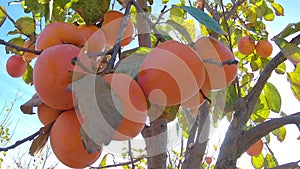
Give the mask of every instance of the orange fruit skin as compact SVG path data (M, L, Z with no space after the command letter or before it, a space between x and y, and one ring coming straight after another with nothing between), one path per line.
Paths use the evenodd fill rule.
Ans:
M160 105L168 106L175 105L179 104L184 101L195 95L203 85L205 77L205 72L204 65L200 57L193 49L186 45L180 43L176 41L167 41L160 44L149 53L145 58L140 67L138 78L138 82L142 88L147 98L151 102Z
M7 61L6 66L6 68L7 72L10 76L14 78L21 77L26 71L27 67L26 63L21 56L16 55L12 55L12 57L11 55Z
M70 75L69 71L76 71L76 67L71 64L71 59L77 56L80 52L80 48L73 45L67 44L60 44L55 46L50 47L44 50L37 59L34 67L33 74L33 82L36 90L42 102L55 109L62 110L67 110L73 108L72 93L66 91L68 85L71 83L72 79Z
M238 49L241 54L245 55L249 55L253 53L255 48L255 40L254 42L250 36L246 36L242 38L241 38L238 43Z
M263 148L263 143L261 139L259 140L253 144L253 145L248 148L247 153L249 156L258 156L261 152Z
M33 53L28 52L24 52L23 57L28 60L30 60L34 59L37 55ZM30 40L29 40L25 41L25 42L23 47L26 48L33 50L35 49L35 45L33 44L32 43Z
M255 50L256 48L256 52L260 57L265 58L269 57L272 53L273 49L272 44L267 40L263 40L259 41L256 45Z
M227 87L232 83L236 76L237 72L237 65L235 64L230 64L232 65L225 64L224 66L220 66L216 64L207 62L204 61L212 59L214 61L219 63L228 61L229 59L234 60L235 60L233 53L229 50L230 49L221 42L214 38L210 37L201 37L195 42L194 46L200 57L203 59L206 71L207 71L206 81L205 88L201 88L204 90L213 90L222 89Z
M85 35L75 26L69 23L63 22L55 22L46 26L43 30L39 35L36 41L36 47L35 45L36 50L44 50L49 47L52 46L65 43L72 44L80 46L83 46L86 41Z
M205 100L200 92L197 93L193 96L187 100L185 102L181 103L181 106L185 108L196 109L197 109L203 104ZM209 91L208 90L204 90L202 91L206 97L207 96L208 96Z
M101 29L96 26L92 25L91 26L83 25L84 26L79 26L78 28L84 35L86 39L86 44L85 42L83 50L87 52L101 52L105 49L106 45L106 38L104 33Z
M52 122L57 119L58 115L59 116L61 112L61 110L58 110L54 109L43 103L41 104L37 107L37 111L38 117L40 121L43 125L46 125Z
M125 74L121 73L115 73L111 74L107 74L102 77L106 82L110 84L112 89L116 94L119 98L123 107L124 112L123 113L124 118L113 137L114 140L127 140L132 138L138 135L144 127L146 121L147 115L147 105L145 96L141 88L135 80L131 77Z
M205 160L207 164L211 164L212 162L212 157L206 157Z
M104 14L104 17L101 29L102 29L106 37L106 45L109 47L113 47L116 42L119 30L121 26L122 19L124 16L124 14L118 11L109 11ZM126 25L122 40L121 45L122 46L128 45L132 40L132 37L134 33L134 26L131 20L129 18L127 21L127 25Z
M58 159L61 162L65 165L72 168L83 168L88 166L94 163L100 156L101 152L95 152L89 155L87 151L84 147L80 134L80 124L76 116L76 112L72 109L64 112L57 118L52 127L50 133L50 144L55 155Z

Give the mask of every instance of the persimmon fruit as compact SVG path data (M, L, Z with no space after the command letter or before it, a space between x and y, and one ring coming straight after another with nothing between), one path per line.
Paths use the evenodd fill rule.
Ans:
M77 57L80 52L80 48L73 45L67 44L60 44L45 49L40 55L37 59L34 67L33 74L33 82L37 93L42 101L49 106L55 109L62 110L67 110L73 108L72 92L67 92L67 87L72 81L72 77L70 77L70 71L76 70L74 65L71 64L71 60L75 57Z
M249 156L258 156L261 152L263 148L263 141L260 139L248 148L247 153Z
M181 104L182 107L187 108L193 109L197 109L203 104L205 100L204 98L206 95L206 97L208 96L209 92L209 90L203 90L201 94L201 92L200 91L198 92L193 96L187 100L182 103ZM202 93L203 93L205 96L201 95L203 94Z
M205 157L205 161L209 166L212 162L212 157Z
M35 50L35 46L33 42L31 40L27 40L27 42L26 40L23 47L26 48L33 50ZM28 52L24 52L23 55L24 58L28 60L30 60L34 59L37 55L33 53Z
M27 66L26 62L24 60L21 56L15 55L13 55L9 57L6 64L6 68L7 72L10 76L15 78L20 77L26 72Z
M41 104L37 107L37 111L38 117L40 121L43 125L46 125L52 122L57 119L58 115L59 116L61 112L61 110L54 109L43 103Z
M186 45L180 43L176 41L167 41L160 44L155 48L146 56L141 65L138 75L138 82L142 88L148 100L152 103L165 106L177 105L195 95L203 85L205 77L205 71L203 62L199 55L190 47Z
M238 49L241 54L245 55L249 55L253 53L255 48L255 42L250 36L247 36L243 37L239 40L238 45Z
M255 45L256 52L260 57L265 58L269 57L272 53L273 49L272 45L268 40L264 39L265 40L260 40L256 45L256 47Z
M39 34L37 39L35 49L41 51L46 49L46 48L60 44L65 44L63 43L71 44L79 46L83 46L86 41L86 38L83 32L74 25L64 22L55 22L46 26L40 34Z
M83 168L88 166L94 163L99 157L101 153L100 151L89 154L85 148L81 138L80 131L80 124L77 118L76 111L73 109L64 112L57 118L52 127L50 133L50 144L53 151L55 155L58 159L61 162L65 165L72 168Z
M145 96L141 88L135 80L131 77L125 74L121 73L115 73L111 74L107 74L102 77L109 85L110 83L111 88L116 94L121 102L124 111L123 114L123 120L117 130L113 137L114 140L128 140L138 135L144 127L146 121L147 113L147 105Z
M116 42L119 30L120 30L122 20L124 16L124 14L118 11L116 11L112 10L105 13L101 29L102 29L106 37L106 45L109 47L113 47ZM132 40L134 32L134 26L131 20L129 19L128 18L127 22L122 39L121 46L124 46L129 44Z
M86 43L84 45L83 51L92 53L95 52L101 52L105 49L106 45L106 38L104 33L101 29L96 26L92 25L90 26L85 25L78 27L84 35L86 39Z
M237 65L233 63L234 64L227 64L224 62L232 61L236 60L233 54L227 46L220 41L212 37L201 37L195 42L194 46L200 57L203 59L205 68L207 72L206 81L210 80L209 81L204 83L208 83L210 84L205 84L205 88L201 89L208 90L213 90L222 89L227 87L232 83L236 76L237 72Z

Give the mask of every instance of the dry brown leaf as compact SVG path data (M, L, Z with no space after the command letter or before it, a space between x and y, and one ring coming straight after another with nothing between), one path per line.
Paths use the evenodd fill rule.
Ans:
M42 103L42 102L37 94L34 94L32 98L22 105L20 106L20 110L25 114L36 114L33 111L33 107L36 107Z
M46 144L49 137L51 128L54 122L53 122L41 128L40 129L39 134L37 138L35 138L30 147L29 152L30 155L34 156L40 153L43 149Z

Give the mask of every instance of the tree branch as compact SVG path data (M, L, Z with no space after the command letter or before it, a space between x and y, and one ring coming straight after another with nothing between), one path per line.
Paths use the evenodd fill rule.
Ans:
M35 137L39 135L40 131L40 130L27 137L21 140L14 142L16 143L12 145L7 147L1 148L0 147L0 152L3 151L7 151L11 149L15 148L24 143L28 141L30 141L34 139Z
M12 44L1 39L0 40L0 44L7 46L8 46L15 49L19 51L22 51L36 54L37 55L41 54L42 52L43 51L30 50L32 49L25 48Z
M252 128L241 135L240 136L237 142L238 148L238 154L239 156L243 153L252 145L261 138L263 137L274 130L279 128L285 125L290 124L300 124L300 112L293 114L285 117L272 119L263 123L260 124Z
M287 164L280 165L276 167L270 169L299 169L300 165L299 166L300 160L296 162L287 163Z

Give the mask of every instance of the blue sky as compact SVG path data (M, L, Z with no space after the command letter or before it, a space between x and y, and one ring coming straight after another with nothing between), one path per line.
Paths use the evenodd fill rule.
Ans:
M19 110L19 106L23 103L27 101L35 92L34 87L26 85L19 77L19 79L11 78L6 72L5 64L9 56L5 54L5 50L3 45L0 45L0 99L0 108L1 110L5 102L9 102L14 100L18 92L18 97L19 97L15 104L14 108L12 112L11 120L12 122L11 127L13 127L18 123L15 133L13 137L13 142L17 140L21 139L35 132L42 126L39 121L35 115L25 115ZM282 4L285 10L285 16L281 17L277 17L273 22L266 22L271 38L284 28L288 23L299 22L300 11L299 10L299 0L275 0L275 2ZM291 96L291 92L285 78L283 76L279 77L273 78L269 81L279 85L282 90L280 91L282 98L290 98L288 99L283 99L283 105L282 110L289 114L300 111L300 103ZM7 6L7 2L10 0L0 0L0 5L5 7L10 15L11 14L14 19L24 15L20 5L15 5ZM12 30L13 24L7 19L4 24L0 29L0 39L7 40L11 38L5 34L10 30ZM274 143L274 147L279 146L285 147L286 148L279 148L275 151L293 151L293 149L287 149L285 145ZM300 142L292 141L287 144L296 144L295 148L296 147L300 147ZM288 138L293 140L293 135L288 134ZM277 53L278 49L274 49L273 55ZM156 8L159 11L163 8L159 6ZM287 63L289 66L290 71L292 69L291 64ZM291 130L296 131L294 127L291 127ZM290 156L296 156L294 158L296 161L297 154ZM287 156L289 156L285 153L281 153ZM298 152L298 158L299 156L299 150ZM23 145L25 147L29 146Z

